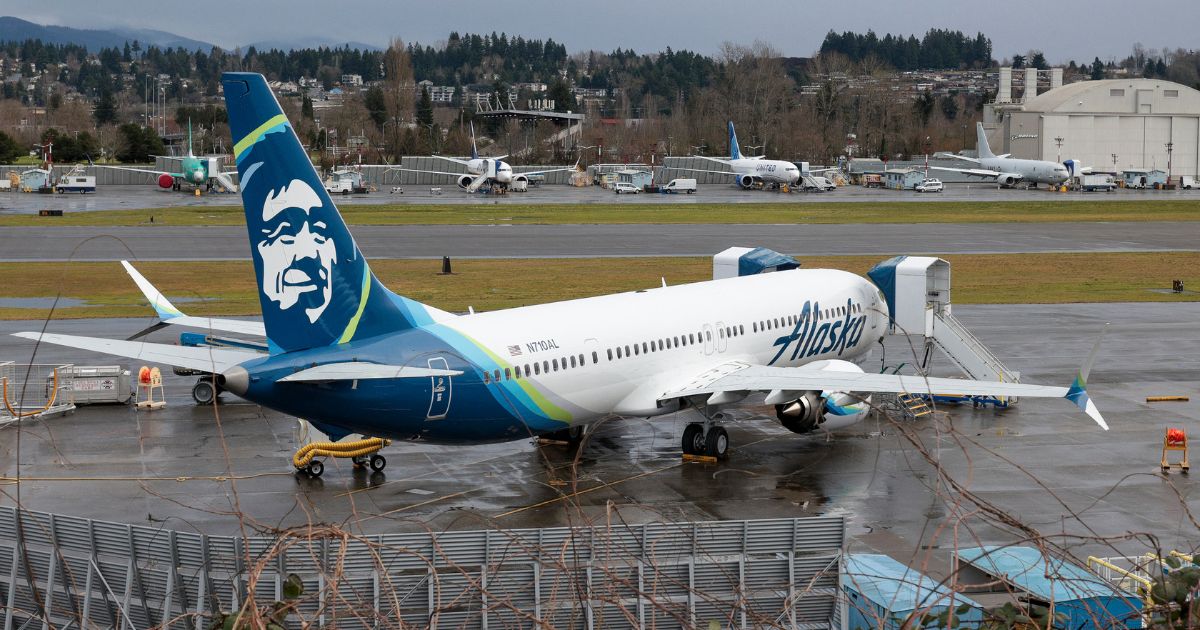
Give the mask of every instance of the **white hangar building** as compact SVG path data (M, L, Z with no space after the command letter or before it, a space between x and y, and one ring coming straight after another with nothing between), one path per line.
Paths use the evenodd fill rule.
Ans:
M1021 103L1003 103L999 97L984 121L994 153L1009 153L1018 158L1053 160L1078 159L1083 165L1106 171L1146 168L1167 170L1169 161L1173 181L1183 175L1200 176L1200 90L1164 80L1136 78L1077 82L1023 98ZM1011 72L1001 74L1000 96L1008 96L1003 83Z

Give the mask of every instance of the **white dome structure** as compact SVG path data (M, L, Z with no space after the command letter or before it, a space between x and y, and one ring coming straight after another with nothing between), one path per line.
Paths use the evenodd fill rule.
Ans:
M992 150L1021 158L1055 160L1075 159L1098 170L1113 171L1142 168L1167 170L1169 160L1171 177L1200 175L1200 90L1165 80L1136 78L1078 82L1056 88L1028 99L1020 106L1009 106L998 112L989 134Z

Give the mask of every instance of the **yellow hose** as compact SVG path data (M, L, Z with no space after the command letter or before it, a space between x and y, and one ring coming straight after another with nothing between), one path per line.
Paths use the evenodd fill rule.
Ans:
M335 457L350 458L373 454L390 444L390 440L382 438L368 438L363 440L342 443L334 442L315 442L306 445L297 450L293 457L293 463L296 468L304 468L316 457Z
M53 387L49 399L44 407L33 411L22 413L15 410L8 398L8 377L0 378L0 388L2 392L5 407L14 418L20 418L32 416L39 414L51 408L56 400L58 388L58 369L56 368L53 373Z

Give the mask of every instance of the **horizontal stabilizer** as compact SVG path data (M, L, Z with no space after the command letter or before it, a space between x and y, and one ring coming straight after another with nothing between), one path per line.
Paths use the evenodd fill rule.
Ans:
M461 371L357 362L341 362L321 365L300 371L283 378L278 382L322 382L352 380L414 378L425 378L437 376L461 376Z
M173 325L179 325L213 331L220 331L261 337L265 337L265 329L262 322L241 320L188 316L176 307L151 283L127 261L121 260L122 265L137 285L163 322ZM144 333L153 332L148 329Z
M258 352L208 347L191 347L166 344L118 340L91 337L31 332L17 332L14 336L40 342L76 348L133 359L149 363L162 364L210 373L219 373L239 364L262 356Z

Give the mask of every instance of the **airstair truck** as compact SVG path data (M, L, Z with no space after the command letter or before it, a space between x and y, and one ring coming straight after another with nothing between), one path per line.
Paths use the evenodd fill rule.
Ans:
M951 300L950 263L940 258L909 256L897 256L879 263L867 273L884 295L891 313L893 334L907 336L913 339L915 348L924 350L916 362L923 369L927 368L932 351L936 347L969 378L984 381L1019 382L1020 373L1008 368L952 314ZM990 399L976 401L1006 406L1013 400Z

